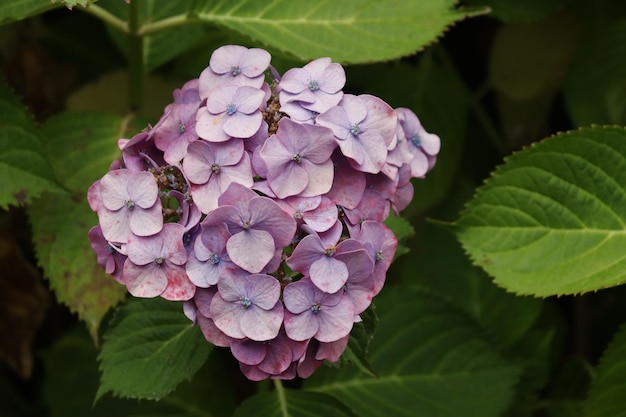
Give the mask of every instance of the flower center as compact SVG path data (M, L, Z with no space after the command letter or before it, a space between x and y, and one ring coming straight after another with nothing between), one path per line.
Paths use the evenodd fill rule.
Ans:
M125 201L126 208L129 210L133 210L135 205L135 203L131 200L130 199Z
M246 309L250 307L252 303L251 304L251 300L247 297L243 296L241 297L240 298L240 302L243 308L247 308Z
M107 253L113 255L111 254L115 253L115 249L109 244L107 244L105 248L105 249Z
M239 66L232 66L231 69L231 74L234 76L236 76L240 74L241 72L241 70Z
M220 258L217 254L213 253L209 256L208 262L209 261L212 265L216 265L220 263Z
M236 105L232 103L231 103L227 105L226 109L226 113L229 115L231 115L235 113L236 111Z
M219 164L215 163L211 165L211 170L213 173L214 174L219 174L221 170L221 168Z
M352 124L349 130L350 132L353 136L357 136L361 131L359 126L357 123L353 123L355 124Z
M250 220L246 220L242 221L242 226L243 230L248 230L250 228L251 224Z
M322 308L319 302L315 302L310 308L310 310L314 313L318 313Z
M414 134L416 135L412 136L410 140L412 144L416 147L421 147L421 139L419 135L418 134Z
M294 218L298 220L302 219L303 217L302 211L299 208L294 214Z
M335 255L336 248L335 246L331 246L326 248L325 249L325 255L330 257Z
M383 252L380 250L376 252L375 258L376 262L382 261L384 258Z
M155 263L159 266L161 266L163 264L164 260L163 258L159 256L155 259Z
M301 163L303 159L301 154L298 151L292 158L292 160L299 164L300 163Z
M317 80L311 80L308 86L311 91L315 91L319 89L320 88L319 83Z
M186 127L184 123L180 122L182 123L179 123L178 128L178 133L181 134L185 132L186 131Z

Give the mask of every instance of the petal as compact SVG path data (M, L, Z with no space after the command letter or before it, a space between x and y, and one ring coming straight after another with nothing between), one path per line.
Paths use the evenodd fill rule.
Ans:
M205 107L202 107L198 110L195 128L198 136L210 142L225 142L231 138L224 132L223 125L227 116L221 115L215 115L208 113Z
M256 341L265 341L273 339L277 336L283 321L283 308L281 303L277 302L274 308L267 310L262 309L252 305L245 309L241 317L240 326L244 334L249 338Z
M168 282L166 275L163 272L155 263L148 264L144 266L135 265L133 262L127 259L124 265L123 280L129 292L135 297L150 298L158 296L166 289Z
M106 209L103 209L98 212L98 217L100 226L105 239L111 242L126 243L132 233L129 226L130 220L130 211L125 208L123 208L117 211L110 211Z
M228 254L232 262L247 271L253 273L259 273L263 268L272 258L275 251L274 240L271 234L263 230L248 229L235 234L229 239L226 246Z
M286 286L283 291L283 299L286 309L292 313L299 314L309 310L312 305L316 302L315 297L315 289L311 282L307 279L304 278L299 281L293 282Z
M223 127L224 132L231 137L238 138L250 138L258 131L261 126L263 121L263 117L260 111L258 111L248 114L237 112L230 116L226 115Z
M153 206L148 209L142 209L136 206L133 210L129 210L129 229L135 234L139 236L150 236L155 234L162 230L163 226L163 222L162 205L160 200L158 200Z
M146 209L152 207L158 198L158 188L154 176L150 173L146 171L138 172L131 176L128 180L127 186L128 194L133 202L140 207Z
M184 301L193 298L197 287L191 282L185 271L184 267L165 262L165 263L161 265L161 268L166 275L168 284L165 290L161 293L161 297L167 300L174 301Z
M266 231L270 233L275 243L275 248L280 248L290 245L293 239L297 228L297 225L293 217L286 213L275 203L270 198L264 197L257 197L249 201L249 211L251 215L251 222L254 228Z
M268 345L247 340L241 341L237 340L232 342L230 347L233 355L237 360L247 365L257 365L265 359L268 349Z
M223 332L228 336L237 339L242 339L246 337L240 327L240 322L242 314L245 311L239 302L228 302L222 299L219 292L213 297L210 308L210 311L212 319L217 328Z
M130 200L127 187L128 180L132 175L130 170L124 169L109 171L100 181L100 196L103 206L110 210L115 211L125 206L127 201Z
M263 274L255 274L248 277L247 278L245 287L247 295L254 305L262 309L267 310L274 308L280 297L281 291L281 285L275 277Z
M319 318L319 328L314 337L321 342L334 342L348 335L352 329L354 318L354 309L350 300L344 297L336 306L325 308L324 305L317 315Z
M319 330L319 323L316 316L309 309L299 314L294 314L288 311L285 311L284 320L284 324L285 330L289 338L298 341L304 341L313 337Z
M318 289L331 294L337 292L345 283L348 278L348 270L344 262L341 261L329 256L323 256L311 264L309 271L311 280Z

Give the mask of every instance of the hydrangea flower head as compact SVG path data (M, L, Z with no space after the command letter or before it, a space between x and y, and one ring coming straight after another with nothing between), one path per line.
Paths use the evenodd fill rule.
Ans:
M117 140L122 155L89 189L87 197L90 208L97 213L99 222L88 234L98 264L134 296L182 301L182 312L202 333L207 342L228 349L239 362L241 372L250 380L307 378L325 361L336 362L349 346L352 328L382 289L399 241L384 222L392 208L397 214L409 204L414 192L412 178L421 178L433 167L440 147L439 137L425 131L416 115L406 108L394 109L376 96L345 94L346 75L341 65L323 57L280 74L270 65L270 53L261 49L228 44L215 50L203 72L173 92L173 100L156 124L130 138Z

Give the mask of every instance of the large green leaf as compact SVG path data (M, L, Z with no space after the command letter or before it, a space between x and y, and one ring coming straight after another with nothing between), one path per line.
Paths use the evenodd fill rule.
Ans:
M54 179L54 175L43 147L40 133L26 110L2 79L0 79L0 178L2 178L2 186L0 190L0 209L6 209L10 205L29 204L44 191L59 192L63 190Z
M605 352L603 357L598 365L596 377L592 382L584 408L584 417L622 417L626 416L626 396L623 395L626 390L626 326L623 326L616 334L614 339Z
M277 0L273 1L235 0L227 2L211 0L200 0L193 11L201 21L222 25L245 34L276 49L288 52L304 60L328 56L341 63L363 63L388 60L415 53L436 40L454 22L474 14L483 13L486 9L463 10L453 8L455 1L447 0L410 1L392 0L322 0L315 2L304 0Z
M466 0L467 4L474 6L489 6L491 10L490 16L498 18L505 21L534 21L542 18L558 10L567 4L568 0L527 0L523 1L515 0Z
M377 299L377 311L380 317L380 322L370 348L370 362L379 377L373 378L365 376L355 368L344 367L340 370L321 369L305 383L305 388L334 396L353 410L360 417L381 416L495 417L500 415L509 404L514 394L513 387L518 378L519 368L501 357L493 345L485 339L479 327L456 307L438 298L430 296L410 288L388 288Z
M85 322L93 338L97 341L97 332L102 319L108 310L122 300L126 294L126 288L118 283L96 263L96 256L87 237L88 230L97 223L97 217L88 206L86 199L77 201L71 198L47 193L30 207L29 213L33 231L33 239L39 264L43 269L59 302L65 304Z
M47 11L55 7L52 1L32 0L3 0L0 4L0 24L5 24Z
M71 190L75 195L58 196L47 193L36 203L29 208L37 257L59 301L65 304L85 322L93 337L96 338L98 327L106 312L124 298L127 290L110 276L96 263L96 257L87 238L88 230L97 224L97 217L88 206L86 196L87 188L108 170L109 164L120 154L116 142L124 122L120 117L102 113L64 113L51 119L42 127L46 140L46 152L52 162L52 170L67 189Z
M576 124L580 126L595 124L613 123L622 125L626 125L626 63L626 19L622 19L597 31L580 49L575 57L565 83L564 92L565 102L571 117Z
M505 164L499 167L467 206L457 223L457 235L472 260L494 277L496 283L513 292L543 296L582 293L620 284L626 280L626 191L626 129L619 127L594 127L557 135L534 145L508 158Z
M104 336L103 348L100 356L102 375L101 384L97 393L98 398L109 391L120 397L158 399L163 397L173 390L181 381L190 379L206 360L213 346L207 342L198 327L194 327L183 313L182 303L157 299L133 299L119 309Z
M277 390L270 392L261 393L247 399L241 405L235 412L233 417L248 417L252 416L275 417L356 417L350 410L336 399L328 395L312 392L284 389L279 386Z

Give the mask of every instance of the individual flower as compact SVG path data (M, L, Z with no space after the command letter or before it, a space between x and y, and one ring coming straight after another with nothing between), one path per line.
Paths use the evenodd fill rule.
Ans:
M349 209L354 209L360 202L367 184L365 173L356 170L352 168L345 157L341 153L336 151L333 157L333 161L335 169L333 184L331 189L326 196L339 206Z
M261 274L250 274L242 270L229 268L222 271L218 284L218 291L211 301L210 314L216 326L228 336L237 339L248 338L257 341L271 340L277 336L283 321L283 307L280 301L281 288L279 282L272 276Z
M210 310L211 303L217 291L217 286L207 288L197 288L196 292L193 298L183 303L183 309L184 313L192 322L200 327L202 333L207 341L219 347L229 347L233 339L223 333L220 329L216 327L211 317Z
M343 287L343 294L352 302L354 309L354 314L358 315L367 309L371 303L374 293L375 280L372 274L374 267L374 263L365 249L362 249L354 251L341 253L335 257L346 265L348 272L348 278Z
M224 85L247 86L260 88L264 82L264 72L269 66L271 58L270 54L265 50L258 48L248 48L237 45L225 45L215 50L212 55L209 61L209 65L201 74L199 78L199 88L201 98L205 98L217 87Z
M386 277L386 273L392 262L398 245L398 241L394 233L385 225L381 223L373 221L366 221L361 224L360 232L354 238L361 242L371 258L374 262L374 268L372 272L372 277L374 281L373 296L377 295L383 287Z
M424 129L416 115L411 110L404 108L399 108L395 110L398 117L398 121L404 134L404 138L408 143L409 152L414 155L410 163L412 177L421 178L435 165L436 157L440 150L441 145L439 136L428 132Z
M291 214L299 226L305 224L311 229L317 232L322 232L326 231L336 224L338 217L338 211L336 206L330 199L325 196L303 197L296 197L295 196L274 200L286 213Z
M298 104L307 110L322 113L340 102L343 96L342 88L344 87L346 81L345 72L342 66L337 63L332 63L330 58L320 58L310 62L301 68L293 68L287 71L281 78L279 85L280 92L279 95L281 107L290 102L299 102Z
M344 296L342 290L332 294L327 293L321 290L306 277L289 284L283 289L283 296L286 310L284 320L285 330L289 338L298 341L314 338L321 342L332 342L340 339L350 333L354 320L354 307L350 299Z
M124 265L123 276L120 281L125 284L132 295L147 298L159 296L169 300L188 300L193 297L196 288L189 280L185 271L184 265L187 259L187 253L183 243L184 226L174 223L166 223L159 234L149 237L131 236L126 247L128 258Z
M332 132L327 128L311 125L304 125L294 122L287 118L279 120L277 133L268 138L260 151L260 156L263 160L267 169L267 180L269 185L279 199L297 195L304 197L310 197L324 194L330 190L333 178L333 164L330 158L336 146Z
M253 185L253 174L249 157L244 150L243 140L234 139L227 142L219 143L211 143L203 141L196 141L190 145L187 157L183 161L182 166L187 178L191 183L191 193L195 202L202 212L206 213L218 206L218 198L233 181L248 187Z
M334 135L343 154L350 159L352 166L358 170L374 174L380 172L384 166L387 158L387 150L394 137L397 120L397 116L392 108L382 100L374 96L365 94L357 96L346 94L338 105L331 108L317 117L316 124L328 127L333 130Z
M97 263L104 268L106 273L111 275L118 280L122 273L124 262L126 260L126 256L122 254L119 248L109 243L103 236L100 226L94 226L89 230L88 235L92 248L97 256Z
M241 184L232 183L219 198L219 207L208 213L204 221L208 225L220 223L225 223L228 227L231 236L228 240L226 246L227 252L232 262L251 273L259 273L275 256L277 251L290 244L294 236L297 227L294 219L286 213L273 201L267 197L261 197Z
M108 172L99 182L99 189L100 205L97 212L101 229L104 236L108 241L113 242L125 243L131 235L148 236L158 233L163 228L162 206L158 196L158 187L152 174L146 171L133 171L126 169L121 169Z
M210 142L223 142L228 140L232 137L239 138L249 138L255 134L262 125L263 117L260 108L266 96L262 89L246 86L239 87L231 85L220 87L212 91L207 99L206 107L202 107L198 110L196 122L196 131L198 136Z
M339 290L345 283L349 275L347 267L336 255L346 252L362 249L362 245L354 239L341 240L342 230L341 222L337 222L333 227L326 232L309 234L299 242L286 262L289 267L296 271L309 276L313 284L323 291L333 293Z
M225 223L219 223L214 225L201 225L201 230L196 239L193 246L193 250L189 255L186 265L186 271L192 283L199 287L204 288L217 284L221 271L226 267L236 267L226 252L226 242L231 236Z
M187 153L187 149L190 143L199 140L195 130L196 115L200 106L200 100L193 102L171 105L167 112L151 131L156 147L164 152L163 159L171 165L178 165Z

